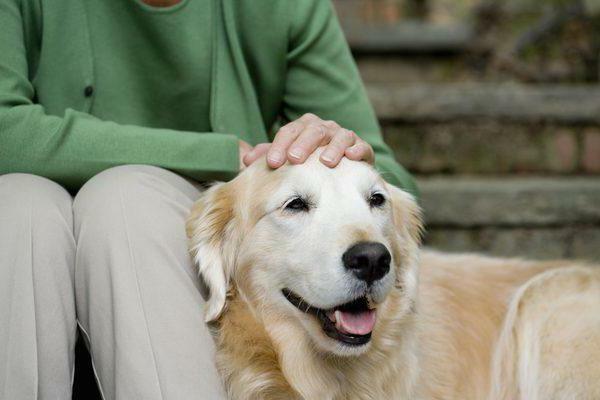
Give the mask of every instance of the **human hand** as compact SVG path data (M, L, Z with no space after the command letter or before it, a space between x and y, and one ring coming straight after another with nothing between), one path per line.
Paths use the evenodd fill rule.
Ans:
M246 167L250 165L261 157L266 155L268 151L271 146L271 143L260 143L253 148L250 152L246 153L243 159L243 163L244 163Z
M277 168L285 164L286 160L293 164L303 163L319 146L326 146L320 156L320 161L327 166L332 168L338 165L343 156L356 161L364 161L374 164L374 152L371 146L359 137L352 131L343 128L333 121L326 121L313 114L305 114L300 118L282 127L276 134L272 144L265 143L257 145L254 149L246 158L246 165L252 163L262 155L267 153L267 164L272 168Z
M238 142L239 147L239 152L240 170L244 169L246 165L250 165L244 163L244 159L246 155L252 152L253 148L250 144L240 139Z

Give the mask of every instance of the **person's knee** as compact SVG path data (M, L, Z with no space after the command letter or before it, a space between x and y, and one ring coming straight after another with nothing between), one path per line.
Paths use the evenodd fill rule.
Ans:
M72 203L72 199L68 192L59 185L47 179L32 175L24 174L9 174L0 176L0 277L3 272L21 268L36 268L36 276L56 275L58 268L65 266L70 269L74 249ZM43 262L44 259L61 260L65 262Z
M128 217L133 213L137 213L139 208L144 208L146 203L151 202L155 195L157 183L156 175L169 172L156 167L141 165L125 165L107 169L93 177L81 188L74 201L74 220L75 234L78 239L84 225L87 232L97 240L110 239L110 232L126 226ZM153 217L149 214L148 219Z
M138 166L132 166L126 165L111 168L103 171L93 177L84 184L75 197L74 204L74 214L76 230L83 220L93 218L95 223L103 224L102 222L120 215L123 192L124 188L130 190L141 179Z
M70 230L72 226L72 197L62 186L48 179L30 174L14 173L0 176L0 198L2 202L0 209L0 214L4 214L4 219L9 217L13 220L18 221L36 224L67 224Z

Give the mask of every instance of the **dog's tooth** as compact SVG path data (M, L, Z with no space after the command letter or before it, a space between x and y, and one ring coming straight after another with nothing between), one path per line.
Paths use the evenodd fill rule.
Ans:
M335 322L336 329L342 332L344 331L342 326L341 323L341 318L339 314L341 314L341 311L337 310L336 310L334 314Z
M334 312L332 311L328 311L326 314L326 315L330 320L331 322L336 323L336 316Z

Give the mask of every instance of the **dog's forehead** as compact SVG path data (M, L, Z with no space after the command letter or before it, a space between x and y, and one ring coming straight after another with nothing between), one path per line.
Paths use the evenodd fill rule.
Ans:
M383 180L373 167L364 162L353 161L343 158L337 167L331 168L324 165L319 158L319 152L311 156L305 163L297 165L287 164L277 169L272 169L267 166L265 160L257 161L236 178L230 187L234 190L237 208L243 215L254 216L249 220L256 220L265 214L280 207L288 199L295 195L306 196L313 200L331 199L326 204L335 204L339 207L343 203L352 204L357 198L366 196L368 191L387 191Z
M327 167L320 161L318 157L313 156L303 164L286 167L283 172L280 186L282 190L286 190L286 187L291 187L298 192L307 191L355 192L364 192L381 181L381 179L375 170L367 164L363 162L352 161L345 158L341 160L338 166L334 168Z

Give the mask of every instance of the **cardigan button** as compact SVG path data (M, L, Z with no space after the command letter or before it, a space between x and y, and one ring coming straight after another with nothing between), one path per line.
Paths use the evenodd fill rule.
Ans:
M94 87L91 85L87 86L86 86L84 90L84 96L87 97L91 97L94 92Z

